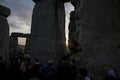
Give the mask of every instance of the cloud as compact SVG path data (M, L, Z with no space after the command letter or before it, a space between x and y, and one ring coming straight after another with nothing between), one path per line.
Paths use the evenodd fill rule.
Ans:
M66 17L66 21L65 19L66 23L66 27L68 27L69 23L69 20L71 11L75 10L74 9L74 8L71 3L65 3L65 7Z
M4 5L5 4L5 0L0 0L0 5Z
M69 3L65 3L65 7L66 15L66 21L65 19L66 23L66 26L67 28L69 24L70 12L74 10L74 8L71 3L67 2ZM68 28L67 29L68 31Z
M9 19L9 26L10 24L11 28L16 29L22 29L21 26L25 23L21 20L22 19L18 17L20 16L11 16Z
M26 33L30 33L30 26L27 22L28 20L24 18L22 18L19 16L12 16L10 17L9 18L9 23L10 29L10 33L13 32L17 32Z
M70 20L69 21L70 17L70 12L74 10L74 8L71 3L65 3L65 10L66 16L65 20L66 24L65 25L66 27L65 28L66 40L68 40L69 33L69 29L68 28Z
M10 28L10 32L19 32L26 33L30 33L31 20L32 12L34 4L32 1L33 0L16 0L18 1L14 0L0 0L0 4L4 5L10 8L11 10L11 14L8 18Z
M4 2L4 0L0 0L0 2Z
M66 14L69 14L72 10L73 12L74 8L73 5L69 2L67 3L65 3L65 8Z

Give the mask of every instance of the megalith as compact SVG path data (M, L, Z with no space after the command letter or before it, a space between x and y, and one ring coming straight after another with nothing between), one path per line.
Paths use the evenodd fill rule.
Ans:
M9 25L7 19L7 18L10 14L10 9L4 6L0 5L0 57L1 55L6 62L7 62L7 61L9 57L8 58L9 48Z
M71 0L71 3L74 7L74 12L73 10L70 14L70 18L69 29L69 37L68 44L69 42L68 46L71 54L74 54L81 51L80 47L79 46L79 42L77 41L78 35L78 33L76 33L77 25L76 24L77 18L76 20L77 17L76 10L79 6L80 8L80 1L76 0Z
M75 35L76 27L76 16L75 11L73 11L70 13L70 17L69 30L69 37L68 44L69 42L68 47L70 51L70 53L74 54L75 53L78 51L77 48L79 45L76 40L76 33Z
M106 70L111 67L112 67L116 68L119 73L120 71L120 57L119 59L120 53L120 37L119 13L118 6L115 4L119 4L115 2L118 0L80 0L81 4L81 6L80 7L76 9L76 24L77 28L75 32L78 33L78 37L77 40L79 43L82 49L82 52L79 53L79 58L77 58L79 61L79 65L82 67L84 67L91 71L91 73L95 74L98 77L100 77L100 75L104 75Z
M10 47L10 51L12 51L17 50L18 44L18 35L17 37L16 33L11 33L9 45Z
M41 63L45 63L49 60L51 59L57 61L60 57L60 56L64 54L65 50L65 17L64 2L60 0L32 0L36 3L35 4L33 11L32 19L31 32L31 36L29 40L31 56L32 61L33 63L35 59L39 59Z

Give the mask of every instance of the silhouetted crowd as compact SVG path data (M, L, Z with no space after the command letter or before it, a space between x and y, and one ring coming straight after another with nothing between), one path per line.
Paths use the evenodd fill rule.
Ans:
M89 76L87 69L83 68L81 68L78 70L77 71L76 65L76 61L74 59L70 59L70 56L68 55L63 55L62 59L60 61L57 65L57 67L54 67L54 62L53 60L49 60L46 64L42 65L40 63L38 59L36 59L34 65L31 65L31 60L29 55L30 54L26 52L24 55L23 53L19 51L17 52L15 51L14 53L10 53L9 57L10 59L10 64L8 68L7 65L4 61L2 57L0 57L0 80L95 80L92 75L91 77L90 74ZM115 70L111 68L112 69L108 70L107 76L106 74L102 80L120 80L118 77L118 76Z

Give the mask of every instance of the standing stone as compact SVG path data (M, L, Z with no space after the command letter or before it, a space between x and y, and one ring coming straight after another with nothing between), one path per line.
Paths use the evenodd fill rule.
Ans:
M74 6L75 10L79 8L81 3L81 0L70 0L72 5Z
M30 40L31 34L28 35L30 36L26 38L26 42L25 49L24 51L30 53L30 42L29 44Z
M116 2L116 7L118 11L117 14L118 20L117 18L117 23L120 27L120 0L115 0Z
M69 42L68 46L71 54L72 53L73 54L78 52L81 51L80 47L79 46L79 42L77 41L78 37L78 34L76 32L76 27L77 29L76 22L77 21L76 17L77 13L76 15L76 10L79 6L80 8L80 0L79 1L77 0L71 0L72 5L73 5L75 10L70 13L70 17L69 30L69 41L67 42Z
M30 46L32 62L37 58L38 59L42 62L40 63L45 63L50 59L56 60L55 61L59 59L61 55L63 55L65 51L65 17L64 2L63 2L59 0L34 0L36 3L33 11L32 20L31 34L30 43L29 41L30 45Z
M8 8L1 5L0 6L0 56L2 56L3 57L5 61L7 61L9 57L8 58L9 48L9 27L8 23L7 18L10 14L10 9L8 9Z
M77 52L77 48L79 44L77 42L75 37L76 37L75 33L76 29L76 18L75 11L73 11L70 13L70 17L69 30L69 38L68 42L69 44L68 45L69 49L72 54Z
M10 51L17 50L18 46L18 36L14 34L17 34L15 33L11 33L10 40Z
M76 32L79 33L78 39L77 39L80 44L81 48L82 46L82 51L79 55L79 63L81 67L84 67L91 71L95 76L96 74L98 78L102 75L104 75L106 70L107 69L111 67L112 67L116 68L119 73L120 71L120 57L119 59L120 53L120 25L118 25L118 11L117 9L115 0L81 0L81 7L79 7L76 11L77 16L76 21L77 19L76 23L77 27Z

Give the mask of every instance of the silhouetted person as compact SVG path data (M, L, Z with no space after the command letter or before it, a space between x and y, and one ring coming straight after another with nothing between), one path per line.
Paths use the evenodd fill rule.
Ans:
M104 80L119 80L119 78L115 69L111 68L112 69L109 69L106 76Z
M5 62L4 62L2 57L0 55L0 80L5 80L6 78L6 66Z
M69 61L69 55L64 55L62 59L62 61L58 67L57 71L58 75L57 73L58 79L59 80L74 80L74 72L72 66Z
M92 76L91 78L88 74L88 71L84 68L80 68L79 71L80 77L81 75L80 80L92 80Z
M76 80L77 76L77 72L76 65L76 61L73 59L71 59L70 62L71 65L73 70L73 76L74 80Z
M22 61L23 67L23 78L21 79L26 80L30 80L32 77L32 68L30 62L31 64L30 59L29 57L25 57L23 63Z
M41 65L38 60L37 58L35 61L35 64L33 65L32 72L32 78L40 78L40 70L42 66Z
M9 70L9 74L8 75L10 80L21 80L22 70L21 72L20 66L21 62L20 64L19 58L16 54L14 57L11 57L11 61L12 60L10 64Z
M42 74L43 74L44 79L42 80L55 80L56 76L56 74L55 76L56 72L53 66L53 60L49 60L48 63L43 66Z

